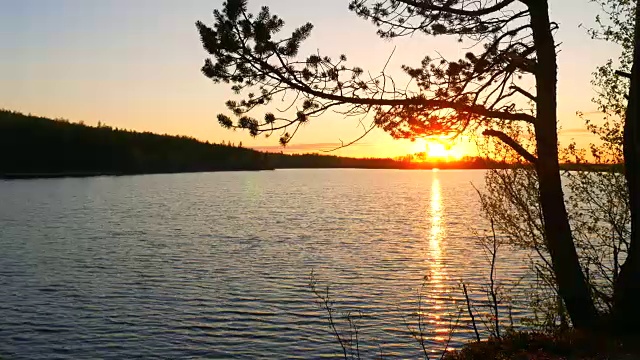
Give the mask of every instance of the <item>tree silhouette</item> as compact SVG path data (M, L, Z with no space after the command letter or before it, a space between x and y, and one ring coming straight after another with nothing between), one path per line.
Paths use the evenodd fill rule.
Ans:
M0 177L9 175L18 176L41 176L121 174L162 173L200 171L272 169L271 158L266 154L249 149L203 143L193 138L145 133L114 129L101 123L99 127L91 127L82 124L25 115L15 112L0 110Z
M628 37L632 39L626 49L631 55L631 73L620 72L619 74L630 79L628 97L628 102L625 114L625 121L623 133L623 150L625 165L625 175L628 187L631 224L630 242L626 261L622 266L618 280L615 286L614 297L617 323L627 328L632 328L640 319L640 311L638 307L640 300L640 1L635 0L635 31L628 31ZM631 3L624 1L628 6Z
M640 58L640 33L638 17L638 0L596 0L602 7L604 18L599 15L595 18L599 27L588 30L592 37L612 42L620 45L622 50L617 59L617 65L611 59L604 65L597 68L592 82L598 89L598 96L593 99L601 112L605 114L603 125L596 125L587 120L588 128L601 139L604 146L591 149L594 156L608 155L615 161L624 162L625 190L614 186L610 189L618 192L624 207L628 209L629 223L625 223L625 232L628 225L629 236L623 237L626 259L615 279L613 297L613 313L616 326L620 329L634 329L636 324L640 319L640 310L637 305L640 301L640 175L640 122L638 108L640 98L638 74L632 70L638 69ZM632 80L632 72L636 79Z
M220 114L217 119L223 127L246 129L254 136L281 131L280 144L287 144L302 124L330 109L338 109L348 115L374 114L372 123L365 133L378 126L397 138L412 138L425 135L452 134L480 127L490 130L487 134L497 136L511 145L518 145L499 129L512 122L534 127L537 154L531 154L519 145L512 148L534 164L539 180L540 198L547 244L560 293L575 327L589 327L595 324L596 311L578 259L564 203L558 158L557 131L557 58L553 32L558 26L549 19L548 0L495 0L477 1L455 0L352 0L348 8L363 18L372 21L381 37L390 39L412 35L454 35L478 44L462 59L451 61L426 56L418 67L402 66L416 85L414 90L399 88L384 70L376 77L371 77L360 67L347 65L347 57L341 54L337 60L316 53L304 58L297 57L301 43L309 36L313 26L308 23L294 30L289 36L277 38L285 22L265 7L255 16L247 12L246 0L227 0L220 10L215 10L212 27L200 22L196 23L204 48L212 56L206 60L201 72L216 83L229 83L241 99L228 101L227 106L238 119L235 123L228 115ZM260 121L246 114L256 107L270 103L287 92L293 93L301 105L292 118L268 113ZM535 81L535 94L524 89L527 81Z

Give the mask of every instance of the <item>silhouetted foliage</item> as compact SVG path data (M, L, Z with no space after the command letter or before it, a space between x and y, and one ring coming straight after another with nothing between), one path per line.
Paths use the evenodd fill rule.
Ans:
M213 24L208 26L201 22L196 23L204 48L212 56L206 60L201 72L216 83L229 83L242 100L229 100L226 105L238 119L235 123L228 115L220 114L217 118L223 127L247 129L252 136L281 130L280 144L286 145L304 123L330 109L339 109L346 115L374 114L373 120L363 136L377 126L398 139L458 133L485 128L485 134L498 138L535 166L546 242L561 295L575 327L594 327L598 316L576 250L562 190L558 149L557 118L557 45L553 36L558 24L550 20L548 0L498 0L476 1L454 0L351 0L349 8L362 18L372 21L381 37L391 39L402 36L433 35L454 35L461 41L470 40L469 52L462 58L454 61L426 56L419 66L402 66L412 81L410 87L397 87L396 82L383 71L375 76L356 66L346 66L347 57L342 55L336 60L317 54L296 58L302 42L309 36L312 26L308 23L281 37L284 22L264 6L256 17L247 11L247 0L227 0L214 14ZM291 93L298 103L294 114L284 114L280 117L268 112L261 121L250 117L248 111ZM504 132L510 126L531 130L535 140L535 154L530 153ZM533 81L535 92L527 89Z
M308 22L281 38L277 38L285 23L266 6L256 15L247 12L247 0L228 0L221 10L214 10L214 25L210 27L201 22L196 23L204 48L213 57L206 60L201 72L216 83L230 83L234 92L242 96L242 100L228 100L226 105L237 118L235 122L224 113L217 116L222 127L247 129L252 136L282 130L280 143L286 145L296 133L301 125L331 109L346 106L343 110L348 116L375 112L375 119L369 128L380 127L397 138L414 138L426 134L451 134L496 118L506 121L521 121L532 123L535 118L518 104L517 93L528 93L514 83L524 75L531 74L535 63L531 29L525 21L530 12L513 0L495 1L496 5L480 4L466 5L460 1L415 2L411 1L385 1L373 4L360 0L351 1L350 9L379 26L379 35L387 39L421 32L434 35L453 34L487 44L475 53L470 51L465 58L455 61L425 57L419 67L403 66L403 70L419 85L417 90L399 88L385 72L373 77L360 67L347 65L347 57L341 54L336 60L316 54L296 60L301 43L309 36L313 26ZM301 104L291 116L280 117L267 112L262 120L248 116L251 110L286 95L289 90Z
M598 96L593 100L604 115L601 123L586 120L587 129L600 140L598 144L592 144L588 150L579 148L572 142L565 151L566 160L574 162L573 170L582 170L581 164L588 161L587 153L602 165L598 174L581 171L565 173L565 200L572 229L573 238L592 298L601 316L601 325L607 325L609 331L634 332L640 317L637 304L640 298L640 268L631 255L634 244L640 244L639 239L633 235L633 218L632 185L638 186L639 182L628 177L630 170L637 171L640 167L622 149L637 148L630 140L628 126L639 121L630 121L626 113L630 81L616 74L614 63L610 61L595 72L593 83L597 88ZM489 171L483 202L485 213L498 223L508 243L538 253L538 258L531 264L538 280L536 293L531 296L534 309L547 310L545 323L556 326L564 313L563 305L555 300L554 292L558 291L551 258L546 245L547 235L544 229L536 172L526 171ZM636 0L605 0L600 3L610 19L608 23L598 18L600 29L590 30L590 34L623 45L618 61L624 73L629 70L632 63ZM625 281L625 268L628 275Z
M589 31L593 37L616 43L621 46L621 51L616 61L610 60L604 65L597 68L592 83L597 88L598 96L593 100L604 115L602 124L598 124L587 120L588 129L598 136L602 142L602 146L591 146L591 154L597 158L607 158L617 162L624 161L624 177L608 176L598 183L591 181L588 185L592 189L598 185L610 195L617 207L623 210L619 217L608 216L622 243L613 249L616 254L620 253L620 258L625 259L623 264L616 261L613 273L615 290L610 298L613 302L613 314L618 328L634 328L640 318L640 312L637 305L640 300L640 131L640 11L638 0L594 0L601 5L605 16L596 18L598 27Z

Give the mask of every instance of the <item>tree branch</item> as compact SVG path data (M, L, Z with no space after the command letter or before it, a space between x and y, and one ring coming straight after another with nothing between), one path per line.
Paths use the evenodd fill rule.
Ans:
M631 79L631 73L624 72L619 70L616 70L615 73L617 75L627 78Z
M474 10L466 10L462 8L453 8L449 6L440 6L432 4L428 4L431 3L426 1L406 0L401 0L399 1L408 5L414 6L425 11L436 11L455 15L464 16L475 17L482 16L490 14L497 12L506 7L516 0L506 0L489 7L485 8L481 8Z
M520 93L525 96L531 100L535 102L537 102L537 100L536 96L516 85L512 85L510 88Z
M268 70L272 73L276 73L281 77L281 81L296 90L324 99L347 104L385 106L422 106L434 109L452 109L470 113L489 118L495 118L504 120L523 121L530 123L534 123L535 119L532 115L521 113L511 113L502 111L492 110L480 105L472 105L457 103L453 101L434 99L429 99L419 96L402 99L381 99L352 97L333 94L314 89L308 86L303 86L280 74L277 69L267 62L256 58L254 58L262 67Z
M484 130L482 134L486 136L492 136L496 137L509 146L526 160L534 164L537 163L537 158L525 149L513 139L503 132L495 130L488 129Z
M631 73L624 72L616 69L615 74L626 78L631 79ZM629 100L629 95L625 94L624 97L625 99Z
M376 113L373 126L381 128L396 138L408 138L428 134L461 133L472 123L485 123L493 120L535 122L536 118L515 104L511 98L517 91L509 88L516 76L535 71L534 49L528 23L520 21L529 11L506 10L520 0L381 0L367 8L367 0L352 0L349 8L380 27L382 19L389 22L390 29L379 29L379 34L394 38L394 24L407 24L408 19L421 19L420 25L407 25L428 34L438 35L454 34L467 35L485 47L479 56L470 51L456 62L426 57L416 69L403 64L402 68L417 84L419 90L397 89L393 78L385 74L387 63L379 76L373 76L357 66L346 67L347 58L342 54L337 62L319 53L310 55L305 59L296 59L302 42L308 38L313 27L310 23L304 24L282 39L275 38L285 23L265 6L255 18L247 12L246 0L228 0L221 10L214 10L214 22L211 28L198 20L196 24L204 49L213 57L206 59L201 72L216 83L232 83L231 89L242 99L227 101L226 105L237 118L237 124L228 116L220 114L217 119L223 127L247 129L253 137L264 132L270 134L275 130L282 130L281 144L288 142L293 135L286 131L291 127L297 129L311 117L319 115L329 108L343 107L344 112L334 111L349 116ZM265 114L263 122L248 115L249 111L272 102L276 96L295 97L285 112L297 104L295 116L276 117L271 113Z

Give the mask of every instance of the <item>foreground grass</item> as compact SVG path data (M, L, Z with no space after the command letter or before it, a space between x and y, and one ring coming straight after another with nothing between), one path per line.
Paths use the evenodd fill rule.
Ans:
M558 360L562 359L591 360L601 359L622 360L640 359L640 338L625 341L625 345L620 341L601 334L589 334L569 331L556 334L546 334L531 332L517 332L509 333L500 340L494 338L485 341L470 343L459 350L450 352L444 356L443 360L478 360L499 359L503 360L522 359Z

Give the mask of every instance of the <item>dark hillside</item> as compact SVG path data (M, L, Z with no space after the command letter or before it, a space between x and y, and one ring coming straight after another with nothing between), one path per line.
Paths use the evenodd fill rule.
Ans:
M106 126L92 127L65 121L25 115L0 109L0 174L68 174L128 174L232 170L252 170L271 169L267 154L240 147L203 143L192 138L144 133L116 129Z

